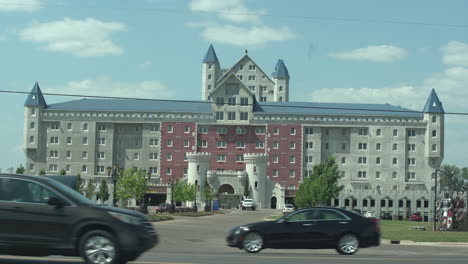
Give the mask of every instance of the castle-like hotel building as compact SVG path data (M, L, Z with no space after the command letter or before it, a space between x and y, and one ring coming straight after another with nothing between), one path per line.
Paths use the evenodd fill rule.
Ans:
M24 142L26 157L26 173L37 174L42 170L49 174L57 174L63 169L69 174L80 174L85 177L107 178L107 167L115 165L121 168L139 167L151 173L151 185L148 192L163 195L163 200L170 199L168 183L176 178L205 187L205 181L220 194L241 196L248 178L251 195L261 208L280 208L286 203L291 203L302 180L312 174L313 166L324 161L330 156L334 156L338 165L344 190L331 203L335 206L390 213L395 216L405 216L408 211L422 213L426 220L432 220L434 204L434 172L441 164L444 154L444 110L434 90L430 94L422 112L385 104L374 104L289 102L289 73L283 61L279 60L271 76L267 74L246 54L229 69L222 69L214 49L210 46L202 62L202 100L189 102L118 99L83 99L47 105L37 82L25 102ZM196 200L203 205L202 190Z

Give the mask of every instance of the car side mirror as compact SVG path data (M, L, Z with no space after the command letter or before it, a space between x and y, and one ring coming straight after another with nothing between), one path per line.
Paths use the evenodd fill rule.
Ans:
M60 207L64 205L64 201L63 203L59 198L55 197L49 197L47 202L49 206L50 205L53 206Z

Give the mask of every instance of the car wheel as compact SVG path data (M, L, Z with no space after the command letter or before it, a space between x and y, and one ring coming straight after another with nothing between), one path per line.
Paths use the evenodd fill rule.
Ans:
M243 241L243 247L246 252L251 253L258 253L263 247L263 240L262 236L258 233L254 232L251 232L246 235Z
M359 240L357 236L353 234L344 234L338 241L336 250L341 254L346 255L351 255L357 252L359 247Z
M87 232L83 235L80 241L79 246L79 250L80 254L84 259L86 264L122 264L127 262L121 259L120 259L118 247L114 236L107 232L102 230L95 230Z

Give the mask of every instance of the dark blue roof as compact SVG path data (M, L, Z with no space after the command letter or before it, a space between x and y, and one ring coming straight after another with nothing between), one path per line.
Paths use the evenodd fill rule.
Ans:
M316 115L338 115L361 116L391 116L414 117L422 117L422 113L418 111L413 110L387 104L361 104L339 103L324 103L302 102L262 102L255 106L254 112L258 113L273 114L293 114Z
M209 48L205 56L204 57L202 62L205 63L219 63L217 56L213 47L211 43L209 47Z
M426 113L445 113L442 104L439 100L437 95L434 89L432 89L431 93L424 107L423 112Z
M25 102L24 106L40 106L47 107L47 105L44 98L41 90L37 82L36 82L32 90L28 96L26 101Z
M288 71L282 59L279 59L275 67L275 71L272 73L272 77L277 78L290 78Z
M77 100L54 104L49 105L47 109L56 110L61 110L106 111L133 111L156 112L179 112L202 113L211 113L211 103L206 101L174 101L148 100L126 99L80 99L82 100Z

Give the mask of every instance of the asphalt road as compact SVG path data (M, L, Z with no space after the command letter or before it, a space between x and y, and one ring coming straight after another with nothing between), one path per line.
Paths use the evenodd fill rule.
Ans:
M233 211L225 215L217 215L205 217L178 217L174 220L154 223L156 228L161 237L160 244L132 263L147 264L235 264L277 264L292 263L299 264L306 263L335 264L344 263L348 264L375 263L383 264L387 263L396 264L432 263L451 264L468 263L468 246L456 246L396 245L385 243L380 246L360 250L353 256L341 256L334 250L286 250L266 249L257 254L249 254L242 250L226 246L225 239L229 229L237 225L263 220L267 216L280 213L279 211L264 209L256 211ZM54 257L36 258L9 256L0 256L0 264L46 264L83 263L77 258Z

